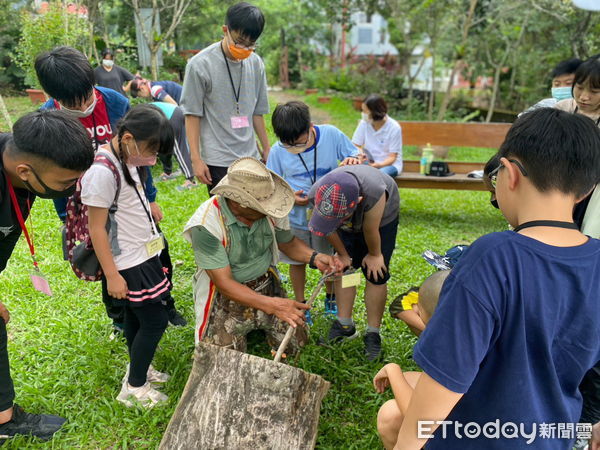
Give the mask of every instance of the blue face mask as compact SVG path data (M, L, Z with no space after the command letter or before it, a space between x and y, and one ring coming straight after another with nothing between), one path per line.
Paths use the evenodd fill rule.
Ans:
M555 87L551 88L552 97L558 101L572 98L572 87Z

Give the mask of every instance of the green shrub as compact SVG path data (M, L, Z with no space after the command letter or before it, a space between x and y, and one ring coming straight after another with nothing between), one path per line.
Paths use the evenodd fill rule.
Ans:
M37 55L60 45L71 46L83 51L89 44L89 35L90 29L88 20L76 14L68 13L61 2L54 2L49 4L48 11L40 15L24 10L21 17L22 25L22 34L15 52L15 60L17 64L25 73L25 85L40 88L34 69L34 61Z

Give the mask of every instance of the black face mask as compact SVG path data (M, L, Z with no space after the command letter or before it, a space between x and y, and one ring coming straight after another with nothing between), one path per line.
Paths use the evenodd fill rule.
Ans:
M491 200L490 201L491 204L494 208L499 209L498 201L495 199Z
M66 189L62 191L55 190L47 186L42 180L33 168L30 165L29 167L39 183L45 190L44 192L40 192L34 189L29 182L24 180L23 182L26 186L28 190L35 194L37 196L44 199L56 199L69 197L75 192L76 188L76 183Z

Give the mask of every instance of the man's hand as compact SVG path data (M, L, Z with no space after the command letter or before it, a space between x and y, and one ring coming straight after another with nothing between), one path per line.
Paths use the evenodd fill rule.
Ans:
M282 321L286 322L294 328L303 324L305 320L304 311L310 309L310 308L307 304L298 302L292 300L279 297L272 297L273 307L273 314Z
M367 277L372 277L376 282L379 278L383 278L384 274L387 270L385 265L384 258L382 254L376 256L368 254L364 257L362 263L362 267L365 267L367 270Z
M343 271L352 266L352 257L351 259L349 255L343 255L337 254L336 257L340 262L342 267L342 271Z
M200 182L200 183L208 185L212 184L212 180L208 166L201 160L197 160L193 162L193 168L194 174Z
M10 320L10 314L8 310L4 305L4 304L0 302L0 316L4 321L7 325Z
M159 205L155 202L151 202L150 204L150 208L151 214L153 218L156 223L160 223L164 217L161 209Z
M357 157L346 157L340 164L340 166L351 165L357 165L361 164L361 160Z
M388 367L392 365L397 366L401 370L397 364L391 363L385 365L375 376L373 380L373 384L375 389L378 393L384 393L386 389L390 386L389 377L387 371Z
M325 274L334 273L339 274L343 272L344 268L343 264L339 257L335 256L325 255L327 254L318 253L315 258L315 264L320 271Z
M127 299L128 289L127 283L123 277L117 272L115 275L106 278L107 280L107 290L109 295L114 298L119 299Z
M308 196L305 194L303 190L299 190L294 192L295 200L295 204L298 206L304 206L308 204L309 200L308 201Z
M600 450L600 421L593 426L592 437L590 445L590 450Z

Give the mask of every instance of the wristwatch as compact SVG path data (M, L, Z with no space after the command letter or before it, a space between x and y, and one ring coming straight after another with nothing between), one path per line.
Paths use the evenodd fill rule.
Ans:
M311 256L309 262L309 267L313 269L317 269L317 265L316 267L315 262L316 257L318 254L318 252L314 251Z

